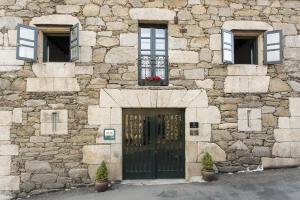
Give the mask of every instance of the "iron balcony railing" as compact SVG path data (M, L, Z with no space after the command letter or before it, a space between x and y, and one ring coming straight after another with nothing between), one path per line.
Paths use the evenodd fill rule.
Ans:
M167 85L168 83L168 57L163 55L158 55L154 56L148 55L140 55L138 60L139 76L139 84L142 85L146 85L145 81L146 82L150 82L145 80L150 77L160 77L160 84L158 85Z

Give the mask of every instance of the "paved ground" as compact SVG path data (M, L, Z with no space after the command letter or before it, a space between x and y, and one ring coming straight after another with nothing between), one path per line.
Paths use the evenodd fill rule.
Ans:
M92 188L84 188L73 190L66 192L61 192L45 194L28 198L31 200L291 200L300 200L300 168L293 168L295 169L273 170L269 170L262 172L248 173L232 174L234 175L226 174L220 175L218 181L209 183L194 183L165 185L144 186L122 185L115 185L111 190L104 193L95 193Z

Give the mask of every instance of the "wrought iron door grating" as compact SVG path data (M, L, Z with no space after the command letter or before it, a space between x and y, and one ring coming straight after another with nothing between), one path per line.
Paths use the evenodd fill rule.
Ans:
M143 179L166 178L184 178L185 165L184 126L184 109L123 109L123 173L124 179Z

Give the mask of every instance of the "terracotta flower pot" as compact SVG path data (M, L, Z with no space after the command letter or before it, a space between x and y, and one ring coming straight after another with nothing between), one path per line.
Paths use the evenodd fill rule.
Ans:
M104 181L100 182L96 181L95 184L95 190L98 192L105 192L108 188L108 181Z
M217 179L216 175L214 171L215 170L202 170L201 173L202 173L202 177L204 180L209 182Z

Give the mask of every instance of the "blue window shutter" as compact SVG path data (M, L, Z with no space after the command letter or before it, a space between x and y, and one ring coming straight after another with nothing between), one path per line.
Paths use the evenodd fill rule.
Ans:
M274 31L269 31L264 33L264 64L281 64L283 60L283 55L282 36L282 30L276 30Z
M71 61L75 61L79 59L80 52L79 51L79 25L78 23L76 24L75 25L71 27L70 32L70 57Z
M37 59L37 51L38 33L37 28L21 24L18 24L16 28L17 28L17 48L16 59L21 60L32 61L36 61Z

